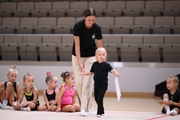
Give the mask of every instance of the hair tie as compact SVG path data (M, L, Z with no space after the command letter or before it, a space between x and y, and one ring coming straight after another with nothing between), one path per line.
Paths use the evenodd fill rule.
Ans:
M47 75L48 76L52 76L51 72L47 72L46 76Z

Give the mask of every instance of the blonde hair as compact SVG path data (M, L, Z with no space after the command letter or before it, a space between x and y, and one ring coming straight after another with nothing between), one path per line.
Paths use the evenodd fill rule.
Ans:
M174 76L169 76L167 79L167 80L170 79L174 81L174 83L176 83L177 84L176 89L179 90L179 81L178 77Z
M105 61L107 58L107 52L105 48L101 47L99 49L98 47L95 53L97 57L98 52L101 51L105 52L105 57L106 57Z
M26 77L31 77L31 76L35 77L30 73L29 72L25 74L23 78L23 81L27 80L26 79Z
M16 65L15 64L9 69L7 74L14 73L18 74L18 71L16 69Z

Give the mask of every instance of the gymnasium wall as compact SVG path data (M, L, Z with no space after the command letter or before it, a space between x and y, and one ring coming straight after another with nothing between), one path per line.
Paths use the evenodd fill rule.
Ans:
M155 90L155 85L165 80L168 76L172 75L176 75L180 73L180 64L178 63L151 63L121 62L111 62L111 64L120 74L119 80L121 91L121 92L128 93L149 93L153 94ZM59 85L63 83L61 78L60 75L63 71L73 71L72 67L71 62L42 62L15 61L0 61L0 77L1 75L0 81L6 81L7 79L6 75L8 70L13 64L17 64L17 69L19 73L17 80L18 83L19 81L20 87L22 87L22 83L23 75L24 75L28 72L32 73L35 77L35 85L39 90L43 90L47 88L45 81L46 73L48 71L52 72L52 74L53 74L59 78L58 87L59 89ZM115 91L115 87L114 83L115 77L113 74L109 73L109 83L108 92L110 92L114 93Z

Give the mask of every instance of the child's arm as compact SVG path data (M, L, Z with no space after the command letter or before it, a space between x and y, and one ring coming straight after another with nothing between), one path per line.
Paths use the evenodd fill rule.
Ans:
M114 69L112 69L111 72L112 73L118 77L121 75Z
M56 111L59 112L61 111L61 101L62 95L63 95L65 91L65 87L62 87L59 92L58 97L57 104L58 102L58 107Z
M38 100L39 92L38 94L38 89L34 87L34 92L33 90L34 97L33 101L28 101L31 102L37 102Z
M47 98L46 95L46 90L44 90L43 93L44 100L46 105L47 105L47 109L49 107L49 103Z
M22 105L22 103L24 95L24 89L20 89L22 90L19 90L19 98L17 102L17 107L21 107Z
M19 101L21 92L19 85L19 83L16 83L17 93L17 101Z
M24 89L21 89L20 92L20 97L19 95L20 99L19 97L19 102L20 104L23 100L24 94Z
M95 73L93 72L88 72L86 73L81 73L82 76L86 76L93 75Z
M170 105L174 105L175 106L180 107L180 101L178 102L174 102L170 100L169 103Z

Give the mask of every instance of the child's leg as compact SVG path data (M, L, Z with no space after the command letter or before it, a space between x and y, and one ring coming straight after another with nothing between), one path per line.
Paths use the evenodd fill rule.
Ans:
M67 105L63 107L61 111L64 112L75 112L76 111L73 105Z
M77 104L73 104L74 108L75 108L76 112L79 111L80 111L80 106Z
M180 113L178 112L180 112L178 108L174 108L174 109L170 111L170 115L174 116L178 114Z
M164 105L164 108L166 112L166 114L170 114L170 107L166 105ZM169 99L168 94L164 94L163 97L163 101L169 101Z
M13 109L16 110L20 110L21 106L22 105L18 105L18 102L13 102L12 105Z
M52 111L56 111L57 107L56 105L53 105L51 109Z
M103 100L106 90L101 90L100 89L99 94L97 99L98 107L97 115L102 115L104 113L103 108Z
M5 82L0 82L0 102L2 102L3 95L4 87L3 89L4 83Z
M2 100L3 99L2 109L3 108L4 108L8 105L6 104L12 105L12 104L14 101L14 91L13 84L11 82L7 82L6 85L6 90L4 85L3 88L4 86L4 92Z
M40 106L38 106L37 110L40 111L46 111L47 109L48 108L44 105Z
M37 109L39 106L39 104L35 102L30 102L32 103L28 104L28 108L29 106L32 111L37 110Z

